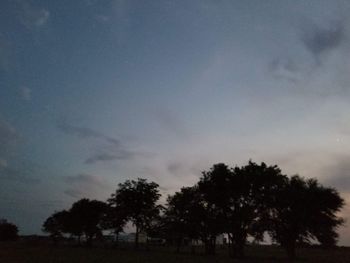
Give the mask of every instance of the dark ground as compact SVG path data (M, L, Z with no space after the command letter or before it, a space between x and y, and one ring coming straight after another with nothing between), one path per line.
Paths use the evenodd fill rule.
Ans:
M201 263L214 262L218 263L223 262L259 262L263 263L288 262L283 250L277 247L267 246L248 246L246 251L247 258L243 260L234 260L229 257L226 249L220 248L216 256L204 256L198 250L196 255L192 255L185 251L180 254L174 254L174 248L164 247L154 247L149 250L142 249L138 252L130 248L121 248L117 249L107 248L98 248L68 247L62 246L56 247L46 244L31 244L19 242L13 243L0 243L0 263L77 263L81 262L88 263L113 263L117 262L130 263L140 262L145 263L151 262L162 263L188 262ZM313 262L320 263L333 262L335 263L350 262L350 248L338 248L330 250L324 250L317 248L305 248L297 250L298 258L295 262Z

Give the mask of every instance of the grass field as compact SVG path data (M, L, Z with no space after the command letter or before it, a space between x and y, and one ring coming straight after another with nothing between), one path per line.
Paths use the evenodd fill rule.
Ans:
M243 260L234 260L229 257L226 249L219 249L217 255L213 256L205 256L200 253L193 255L185 251L179 254L175 254L173 248L156 247L149 250L145 250L135 251L131 249L92 248L72 247L55 247L48 245L38 245L19 243L0 243L0 263L77 263L81 262L92 263L113 263L117 262L134 263L138 262L146 263L151 262L160 263L191 262L195 263L224 262L260 262L264 263L287 262L284 251L277 247L261 246L247 247L247 257ZM324 250L316 248L298 249L298 258L295 262L335 263L350 262L350 248L339 248L331 250Z

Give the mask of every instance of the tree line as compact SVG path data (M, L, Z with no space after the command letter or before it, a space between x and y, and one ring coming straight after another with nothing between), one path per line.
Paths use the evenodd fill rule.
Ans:
M154 182L149 182L145 179L129 180L119 184L117 189L106 202L86 199L82 199L73 204L70 209L57 212L47 218L43 225L43 231L48 232L55 241L64 235L76 236L79 241L83 236L89 246L94 239L101 236L103 230L112 230L115 235L115 243L127 223L131 222L135 227L135 248L139 247L139 233L143 232L150 236L163 238L175 245L178 252L186 240L199 240L203 243L206 254L215 254L217 236L224 233L228 238L228 248L231 256L237 258L244 258L244 250L249 236L257 241L263 241L267 233L273 242L277 243L286 250L288 257L294 258L297 245L303 243L317 242L325 248L336 245L338 235L336 230L345 221L337 215L344 205L344 201L335 189L323 186L315 179L306 179L297 175L289 177L283 174L277 165L269 166L264 163L259 164L249 161L247 165L230 167L223 163L214 164L208 171L204 171L196 184L190 187L184 187L174 194L168 196L166 205L159 205L159 185Z

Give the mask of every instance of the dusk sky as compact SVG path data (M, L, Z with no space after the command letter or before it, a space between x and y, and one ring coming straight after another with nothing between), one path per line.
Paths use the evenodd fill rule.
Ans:
M231 166L245 164L250 160L279 165L283 173L290 175L298 174L307 178L315 177L323 184L337 188L346 201L350 202L350 1L318 0L249 0L245 1L223 0L164 0L160 1L114 0L42 0L2 0L0 4L0 216L18 224L21 234L40 234L43 221L56 210L68 208L74 202L83 197L106 200L122 181L140 177L157 182L164 197L185 186L193 185L201 175L201 171L209 169L214 163L224 162ZM340 245L350 245L350 221L340 231ZM346 220L350 215L350 205L341 211Z

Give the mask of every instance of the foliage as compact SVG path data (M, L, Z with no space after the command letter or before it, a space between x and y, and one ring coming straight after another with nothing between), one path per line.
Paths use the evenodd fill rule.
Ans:
M120 208L126 216L126 218L132 222L136 228L135 245L136 249L138 246L138 239L140 231L147 231L149 228L151 223L155 218L159 216L160 207L156 203L160 196L158 188L158 184L151 182L147 182L147 180L139 178L137 181L133 180L128 180L123 183L119 184L119 188L117 189L115 194L110 199L109 203L114 206Z
M109 199L107 201L106 213L102 219L101 225L103 229L107 230L111 230L114 232L115 236L115 242L117 246L118 242L119 233L122 232L124 227L127 222L127 216L126 211L124 211L117 200L117 198L115 195L111 195L113 196Z
M47 233L49 233L55 243L57 243L59 239L64 235L62 234L69 232L68 228L69 220L68 221L69 212L65 210L58 212L56 212L45 220L42 230Z
M185 187L180 190L180 192L176 192L173 196L169 196L167 200L167 205L164 217L165 228L167 232L168 239L171 238L177 245L177 251L179 251L181 243L183 243L184 239L187 238L191 240L194 239L200 239L204 225L201 221L205 218L203 216L205 212L204 208L199 200L200 196L199 193L198 188L194 187Z
M7 221L8 220L3 219L1 220L0 221L0 241L9 241L16 240L18 237L18 229L16 225Z
M91 246L92 239L97 236L101 235L102 228L101 224L102 222L102 218L105 216L107 208L105 203L97 200L81 199L73 204L69 211L64 210L54 213L51 217L47 218L43 225L43 231L49 233L56 243L58 238L62 237L63 234L68 234L79 237L79 243L82 235L86 236L87 244Z
M216 219L211 226L212 233L216 235L219 233L227 233L231 244L232 255L236 257L244 257L244 248L248 235L250 235L258 239L262 238L264 230L263 222L265 221L274 196L274 192L282 184L285 179L277 166L267 166L264 162L259 165L250 161L246 166L231 169L226 165L221 163L215 165L207 172L203 172L202 177L199 183L199 188L204 198L207 210L211 210Z
M101 222L106 212L106 203L96 200L82 199L73 204L69 212L70 216L71 223L75 226L79 233L84 234L87 240L88 245L90 245L93 238L100 235L102 230ZM77 224L79 221L79 225Z
M298 244L317 241L324 247L330 247L335 245L337 241L337 227L343 223L343 219L338 217L338 213L344 205L344 201L335 189L324 187L314 179L305 179L296 175L290 178L282 174L278 166L269 166L264 163L258 164L250 161L245 166L231 168L223 163L214 164L208 171L204 171L198 183L190 187L184 187L179 191L168 197L165 208L157 204L160 196L157 183L149 182L145 179L129 180L119 184L117 189L105 203L97 200L82 199L77 202L67 211L56 212L46 220L42 230L48 233L56 240L66 233L78 237L85 236L89 245L104 230L113 230L117 240L127 222L132 222L136 229L135 247L138 247L139 232L143 232L151 236L164 238L177 246L177 252L185 241L202 240L206 254L214 254L216 250L216 239L218 235L224 234L228 237L230 254L235 257L243 257L248 237L252 237L257 241L261 241L267 232L273 240L285 248L290 258L295 258L295 249Z
M307 179L297 176L292 176L283 187L279 189L278 196L275 201L271 223L272 227L269 232L273 239L284 247L291 258L295 258L295 249L298 242L308 243L313 240L318 240L323 246L331 246L335 245L337 237L336 228L343 223L343 219L338 217L337 214L344 205L344 201L339 195L337 191L331 188L327 188L321 185L314 179Z

